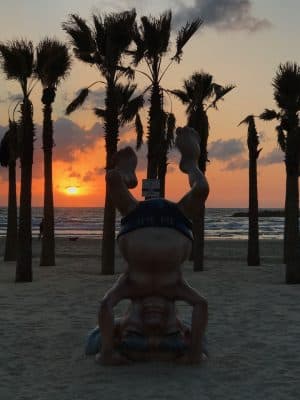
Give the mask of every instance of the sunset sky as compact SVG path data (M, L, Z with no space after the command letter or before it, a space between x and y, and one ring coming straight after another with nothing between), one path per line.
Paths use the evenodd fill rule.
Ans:
M24 37L32 40L36 45L44 36L56 37L64 41L69 40L60 27L71 12L89 20L92 12L122 11L135 6L139 17L145 14L157 15L171 7L173 14L173 28L174 32L188 20L199 16L205 21L198 33L189 41L184 50L182 63L173 65L161 83L166 89L180 88L184 79L188 78L193 72L202 70L212 74L216 82L224 85L232 83L237 86L219 105L219 110L209 110L210 133L209 140L209 162L207 174L211 189L207 207L248 207L248 180L246 139L247 127L236 125L249 114L259 115L266 107L274 109L271 81L280 62L293 61L300 63L299 39L300 35L300 2L296 0L198 0L157 0L147 1L115 0L109 1L83 0L11 0L1 4L0 23L1 28L0 41ZM79 89L100 78L96 70L74 59L71 74L58 88L53 114L56 146L54 150L54 193L56 206L104 206L104 169L105 159L103 127L91 111L94 106L102 107L104 94L102 86L95 88L86 106L69 117L64 116L64 110ZM285 173L282 153L278 150L274 128L274 124L257 121L257 127L261 135L262 150L259 165L259 207L283 207ZM42 109L41 102L41 88L37 85L32 97L34 108L34 119L36 126L35 159L33 167L33 206L41 206L43 201L43 177L41 139ZM17 82L8 81L0 72L0 140L6 130L8 119L8 106L13 104L20 93ZM178 200L188 188L187 177L177 169L178 154L175 149L171 154L166 189L167 199ZM5 206L7 201L7 170L0 167L0 205ZM121 130L119 148L135 143L135 136L131 125ZM186 124L185 110L179 102L172 98L172 107L177 119L177 127ZM145 144L139 153L138 177L140 182L145 177L146 151ZM147 81L137 76L138 87L142 90L148 85ZM141 185L133 192L141 199ZM67 191L69 186L76 187L75 194ZM166 111L170 110L170 100L166 98ZM147 107L142 117L146 121Z

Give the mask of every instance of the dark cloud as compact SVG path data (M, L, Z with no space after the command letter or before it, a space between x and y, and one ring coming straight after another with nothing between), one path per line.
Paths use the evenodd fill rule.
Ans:
M225 171L229 171L243 169L248 168L249 164L249 161L246 159L242 158L238 158L229 162L223 170Z
M82 181L85 182L89 182L94 181L96 177L103 175L105 172L105 168L103 167L95 167L93 170L87 171L83 177L82 176Z
M254 32L271 27L271 22L265 18L258 18L252 14L252 0L194 0L194 6L186 6L181 3L181 7L174 16L174 23L177 25L183 25L188 20L192 20L198 16L204 19L204 25L212 26L222 30L233 30Z
M284 155L282 151L278 148L274 148L272 151L263 156L259 159L259 163L262 165L269 165L278 163L282 163L284 159Z
M220 139L211 143L208 149L209 157L211 159L215 158L213 159L221 160L225 161L237 156L244 152L245 148L244 144L243 144L242 140L238 139L234 139L224 140Z
M81 178L81 174L77 172L72 170L69 174L68 177L71 178Z
M69 119L64 118L60 118L55 121L53 126L54 130L54 138L55 146L53 152L53 161L61 160L60 161L70 162L74 160L75 156L74 152L77 150L84 151L93 146L98 139L103 136L103 129L101 125L97 123L89 130L85 130ZM36 126L36 133L37 139L35 147L37 149L42 147L42 142L41 138L42 134L42 127L39 125Z

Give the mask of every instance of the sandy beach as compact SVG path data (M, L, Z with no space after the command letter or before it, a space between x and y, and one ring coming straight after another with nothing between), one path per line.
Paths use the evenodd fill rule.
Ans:
M3 263L4 238L0 240L1 265L0 270L0 400L72 400L171 399L208 400L262 399L294 400L299 398L300 384L300 288L284 284L284 267L282 263L282 241L261 241L262 266L258 267L246 267L246 241L208 241L206 247L206 267L203 273L193 273L191 263L184 264L184 274L187 280L207 298L209 305L209 316L208 334L210 360L201 366L180 366L169 363L153 362L122 367L104 367L95 363L94 358L84 356L84 343L87 332L95 326L98 302L117 276L100 276L100 244L98 240L80 239L73 243L66 238L57 240L57 267L39 267L39 242L34 239L34 283L14 284L15 263ZM187 305L178 304L180 312L186 318L191 310ZM120 273L125 266L117 252L116 272ZM117 314L122 312L126 304L122 303L116 310Z

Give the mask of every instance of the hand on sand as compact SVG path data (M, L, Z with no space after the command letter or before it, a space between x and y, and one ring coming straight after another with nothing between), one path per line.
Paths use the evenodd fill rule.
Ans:
M182 128L177 128L176 133L175 145L179 150L181 154L180 168L183 173L188 173L189 171L197 166L200 153L199 135L197 133L193 128L184 127Z
M190 352L186 352L188 353L185 353L181 356L177 358L176 358L175 362L178 364L184 365L193 364L201 364L205 361L209 359L208 358L203 352L200 357Z
M105 354L97 353L95 357L96 361L97 362L103 365L127 365L132 363L130 360L123 356L119 353L116 351L111 352L113 353Z
M136 187L138 183L135 171L137 164L137 157L133 149L129 146L125 148L118 151L115 157L115 169L119 172L128 188L132 188Z

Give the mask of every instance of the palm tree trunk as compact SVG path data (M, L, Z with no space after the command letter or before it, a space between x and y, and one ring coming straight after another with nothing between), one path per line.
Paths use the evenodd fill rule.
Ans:
M8 206L7 230L5 246L4 261L16 261L16 250L17 228L17 211L16 188L16 163L17 162L13 161L9 163L9 183Z
M286 268L286 283L292 284L296 283L300 283L300 259L297 260L297 242L299 239L299 189L298 182L299 160L299 140L298 129L292 129L288 134L287 138L286 155L286 171L287 175L286 184L285 224L285 229L286 236L285 240Z
M44 107L43 136L44 166L44 202L43 225L42 246L41 251L40 266L55 266L55 247L54 224L54 211L53 190L52 167L53 132L53 126L51 117L52 113L52 109L51 104L46 104Z
M160 147L161 137L164 133L163 119L162 104L162 97L161 90L159 86L158 82L155 82L152 87L150 103L149 118L149 124L148 147L148 155L147 178L150 179L158 179L158 170L160 155Z
M105 275L114 274L115 241L115 220L116 214L115 207L109 192L109 187L106 183L105 207L104 211L103 234L101 260L101 274ZM105 135L106 149L106 170L113 169L113 159L117 151L118 135L119 126L118 117L118 112L116 106L116 102L114 99L114 87L113 83L109 83L107 88L106 103Z
M31 196L32 174L33 152L33 148L34 128L32 118L32 105L28 98L25 97L22 106L22 127L21 160L21 179L20 202L19 220L18 243L18 249L16 271L16 282L32 282L32 233Z
M259 246L259 238L258 215L258 204L257 181L257 156L250 151L249 152L249 210L248 241L248 251L247 260L248 266L256 266L260 265ZM254 152L257 153L257 151Z
M159 163L158 170L158 178L160 181L160 196L161 198L165 198L165 185L167 169L167 150L165 149L162 150L162 155Z
M299 214L299 196L298 177L294 175L287 175L287 198L285 214L286 222L286 283L293 284L300 283L300 261L297 257L297 242L299 239L299 226L298 222Z

